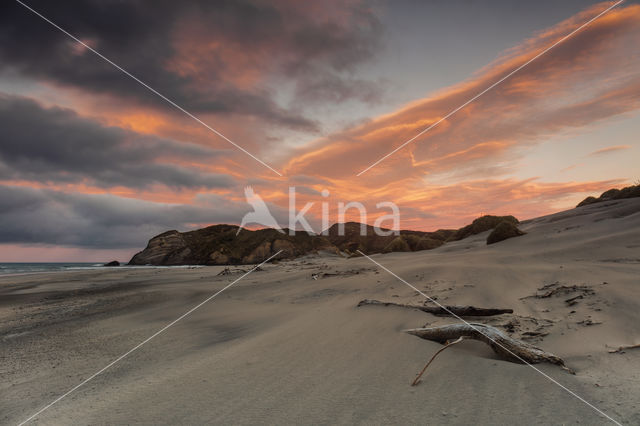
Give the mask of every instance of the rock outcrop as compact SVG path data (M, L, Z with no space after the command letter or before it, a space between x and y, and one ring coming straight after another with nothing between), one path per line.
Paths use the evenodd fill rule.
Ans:
M374 227L354 222L335 224L319 235L299 231L291 236L286 228L284 234L274 229L251 230L243 229L236 235L239 227L232 225L217 225L182 233L174 230L165 232L151 239L145 249L134 256L128 264L135 265L216 265L253 264L261 262L282 250L275 259L293 258L307 254L325 251L347 256L357 256L361 252L367 254L403 251L417 251L434 249L449 241L461 239L493 228L503 221L516 224L518 220L512 216L483 216L467 226L458 230L446 229L430 232L403 230L393 233L383 228L390 235L378 235Z
M521 231L513 222L504 221L499 223L487 238L487 245L492 244L511 238L523 235L525 235L525 232Z
M294 236L288 235L288 230L283 234L274 229L265 229L254 231L242 229L237 236L238 226L228 225L215 225L201 229L182 233L177 231L169 231L152 238L145 249L133 256L129 265L182 265L186 264L201 265L251 264L262 262L282 249L282 251L275 259L293 258L306 254L326 250L338 253L338 249L324 237L297 231Z
M186 263L185 261L191 259L191 251L183 234L175 230L170 230L152 238L148 243L147 247L143 251L138 253L130 260L129 264L136 265L144 265L148 264L155 265L178 265Z
M474 220L471 224L459 229L451 236L449 240L454 241L460 240L476 234L490 230L496 227L502 222L513 223L511 224L516 225L520 222L513 216L499 216L485 215Z
M619 189L611 189L604 192L598 197L589 196L579 203L576 207L580 207L591 204L605 201L621 199L630 198L640 197L640 185L634 185Z

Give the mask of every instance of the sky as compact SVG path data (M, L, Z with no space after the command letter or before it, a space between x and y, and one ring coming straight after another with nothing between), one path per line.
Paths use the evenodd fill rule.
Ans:
M376 207L381 202L394 202L400 209L402 229L429 230L460 227L482 214L512 214L523 220L572 207L587 196L640 181L640 3L626 0L453 114L446 116L612 5L609 1L323 1L132 1L101 0L56 2L29 0L24 3L162 95L165 100L19 3L2 2L0 13L0 262L127 260L153 236L170 229L184 231L221 223L238 224L251 207L245 201L244 188L250 186L263 198L282 227L288 223L289 187L295 187L297 209L312 201L307 217L319 232L322 202L329 208L329 224L337 221L338 203L356 201L366 205L369 223L390 211ZM369 166L436 122L435 126L369 170ZM351 210L346 219L360 220L357 211Z

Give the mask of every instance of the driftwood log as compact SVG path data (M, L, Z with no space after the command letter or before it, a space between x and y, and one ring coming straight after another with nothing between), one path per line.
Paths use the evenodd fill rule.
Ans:
M431 306L404 304L391 302L385 302L369 299L364 299L358 303L358 307L366 305L394 306L420 310L438 316L457 316L461 317L482 316L493 316L508 313L513 313L513 309L484 308L480 308L472 306Z
M444 344L460 338L479 340L489 345L495 353L504 359L512 362L533 364L545 362L557 365L570 372L573 373L570 369L566 367L564 361L559 357L529 344L515 339L505 334L496 328L488 325L477 323L462 323L441 326L406 330L407 333L429 340Z
M608 353L624 353L625 350L631 349L635 349L640 348L640 344L636 344L632 345L620 346L616 349L608 351L610 352Z

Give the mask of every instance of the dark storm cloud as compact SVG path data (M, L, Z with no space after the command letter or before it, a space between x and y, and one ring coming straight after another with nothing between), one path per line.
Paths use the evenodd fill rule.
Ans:
M333 103L340 103L355 98L359 98L363 101L369 103L375 103L381 99L380 83L359 79L349 79L330 74L319 76L310 75L299 79L296 88L296 98L298 102L305 103L313 101L321 101Z
M175 142L142 135L116 127L106 127L94 121L79 116L71 110L59 108L45 108L28 98L0 94L0 180L33 180L43 182L87 182L96 186L107 187L120 185L135 188L141 188L154 184L161 184L174 188L213 188L234 186L234 182L230 177L220 174L205 173L174 165L161 163L161 158L198 159L214 158L223 152L192 144Z
M0 186L0 243L19 244L47 244L99 248L121 248L144 247L148 238L170 229L187 230L203 223L238 223L244 213L249 209L245 203L237 203L217 198L215 207L204 205L182 205L157 203L102 194L63 193L58 191L33 189L28 187Z
M303 116L299 108L282 107L274 99L275 94L265 82L246 87L231 82L236 72L278 73L295 86L294 91L308 101L315 99L341 101L347 98L375 99L375 87L350 75L358 65L372 58L379 44L381 25L369 8L358 4L327 4L319 14L312 4L251 1L124 1L104 0L52 2L32 0L28 4L120 65L188 110L199 113L236 113L258 116L278 124L306 130L315 130L318 123ZM4 2L0 9L0 67L13 69L27 76L96 93L108 94L163 108L170 107L94 54L79 50L72 40L15 2ZM344 91L346 87L358 87L364 89Z

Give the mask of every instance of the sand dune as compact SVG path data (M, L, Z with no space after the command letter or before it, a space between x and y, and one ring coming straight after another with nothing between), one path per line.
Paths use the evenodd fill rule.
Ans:
M418 387L409 386L415 375L440 345L405 334L402 329L451 323L457 320L395 307L355 306L364 298L419 304L425 299L365 258L304 257L263 267L37 417L37 424L229 424L390 424L606 424L612 422L532 368L500 360L484 343L466 341L445 351L431 366ZM514 313L481 320L562 357L577 374L572 376L554 365L535 366L621 423L640 424L640 349L612 354L610 348L640 342L640 198L598 203L522 223L525 236L486 246L487 232L428 251L377 255L373 258L441 303L515 309ZM225 275L218 275L223 266L194 269L120 269L0 278L0 331L1 341L0 422L9 425L23 420L239 276L241 267Z

